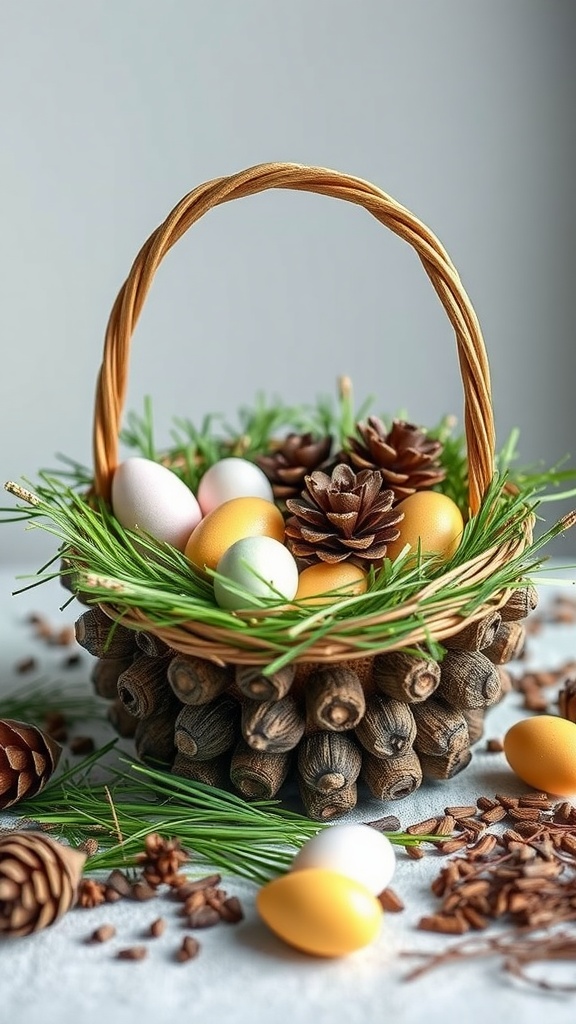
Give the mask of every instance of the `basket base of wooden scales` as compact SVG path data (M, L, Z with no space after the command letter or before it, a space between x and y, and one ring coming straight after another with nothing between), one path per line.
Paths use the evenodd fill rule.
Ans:
M532 586L514 590L506 605L443 642L446 652L440 662L402 650L335 664L289 665L267 677L259 666L229 665L222 667L204 659L179 653L151 634L115 624L100 607L90 607L76 622L77 642L97 659L91 672L95 693L109 701L108 718L120 736L133 738L137 756L144 762L161 763L175 774L238 793L248 800L274 798L286 781L296 783L306 815L318 821L342 817L356 805L359 784L382 802L406 798L426 779L447 780L466 768L472 757L471 749L483 735L485 715L513 686L505 665L522 654L527 630L522 622L537 605L537 592Z

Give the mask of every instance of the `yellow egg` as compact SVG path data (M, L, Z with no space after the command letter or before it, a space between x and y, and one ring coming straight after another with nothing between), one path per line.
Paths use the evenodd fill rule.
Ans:
M364 593L367 588L367 575L364 569L345 561L333 564L319 563L311 565L302 571L299 576L298 587L295 599L309 605L333 604L341 598ZM326 597L319 596L334 591L339 592Z
M567 797L576 795L576 724L560 717L544 714L518 721L506 733L503 741L505 757L513 771L526 783L535 789L555 795Z
M270 929L287 943L309 954L326 957L340 957L351 953L367 945L375 939L379 932L383 915L381 905L374 895L362 884L337 872L321 868L309 868L288 873L263 886L256 896L257 910Z
M404 513L404 519L398 523L400 537L387 546L386 557L395 560L407 544L416 552L419 544L422 555L435 554L447 561L454 553L460 542L464 524L462 515L458 507L452 499L438 492L422 490L409 496L395 506L396 510Z
M257 497L238 497L227 501L215 508L203 518L193 531L186 545L185 552L187 558L201 571L207 567L215 570L221 557L227 549L239 539L255 536L268 536L280 542L284 541L284 519L278 507L268 500Z

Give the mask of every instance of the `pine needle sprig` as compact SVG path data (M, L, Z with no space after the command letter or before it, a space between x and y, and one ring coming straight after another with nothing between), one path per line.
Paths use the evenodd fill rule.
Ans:
M108 764L103 768L109 777L106 781L92 781L93 770L113 746L109 744L86 759L77 769L70 769L49 783L40 794L19 804L19 813L47 828L58 838L77 845L89 838L97 839L100 849L85 863L87 872L135 865L146 836L154 831L166 838L178 838L183 846L194 854L197 863L217 867L260 884L287 870L295 854L307 840L330 825L311 820L282 806L279 800L265 800L248 803L239 796L132 761L124 755L119 756L120 765ZM400 831L384 832L395 845L406 846L438 841L439 836L416 836Z
M476 516L467 521L460 546L449 563L439 564L434 558L422 559L410 567L401 557L372 575L366 593L347 597L336 594L333 605L316 611L293 602L288 609L282 600L262 600L249 614L230 612L216 606L210 582L198 575L182 553L142 535L137 536L121 527L103 501L89 504L81 495L58 479L42 473L36 494L11 484L6 487L26 502L18 512L57 538L59 554L64 554L78 589L96 603L105 603L121 614L137 607L161 629L192 621L234 632L238 646L253 644L256 638L266 643L272 661L263 671L272 673L330 633L331 640L352 638L362 650L386 650L424 626L425 614L476 607L498 588L514 587L542 563L534 556L550 540L573 523L570 517L564 517L540 538L525 545L521 555L511 558L482 581L470 583L466 571L461 580L450 574L477 558L485 558L490 549L522 537L536 515L537 502L531 493L509 493L507 477L495 477ZM386 622L386 638L382 636L381 612L403 608L403 614ZM55 572L34 577L36 583L55 576Z

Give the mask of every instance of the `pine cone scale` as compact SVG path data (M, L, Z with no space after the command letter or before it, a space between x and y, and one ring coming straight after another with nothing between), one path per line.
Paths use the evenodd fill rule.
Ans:
M50 777L58 763L63 748L38 727L10 719L0 719L0 809L8 808L27 796L32 796L40 792Z
M23 771L26 767L27 763L27 759L24 749L10 745L5 747L5 753L9 768L15 771Z
M308 544L312 545L323 544L327 542L335 536L335 532L326 530L325 531L313 530L306 526L303 526L301 532L301 536Z
M352 537L358 522L358 512L345 513L335 512L326 512L326 519L346 538Z
M18 775L16 791L16 803L24 799L25 796L30 794L33 788L37 778L34 772L30 771L20 771Z
M321 510L313 508L301 502L294 499L289 499L286 504L288 509L292 512L299 518L306 521L309 525L321 527L325 526L325 515Z

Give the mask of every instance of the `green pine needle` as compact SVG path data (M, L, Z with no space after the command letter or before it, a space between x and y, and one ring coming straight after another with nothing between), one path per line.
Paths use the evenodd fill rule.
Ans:
M47 679L35 681L27 685L19 685L0 697L0 718L16 720L40 726L51 713L61 713L70 725L87 720L104 719L106 702L85 692L82 688L59 684Z
M85 500L87 470L68 459L62 472L43 471L28 493L14 483L5 486L24 503L6 512L54 535L58 552L53 561L28 580L25 589L62 574L58 559L65 554L74 586L90 600L116 609L119 616L138 608L157 628L176 627L187 620L232 631L237 647L249 646L255 638L265 645L271 659L263 671L269 675L328 636L337 642L353 640L366 656L398 646L416 630L424 630L429 616L458 607L466 617L500 590L524 584L542 565L541 551L548 542L573 523L570 516L559 521L483 582L451 580L443 586L443 577L493 547L521 539L542 504L556 496L576 495L576 488L554 495L554 489L576 477L576 471L535 468L516 469L518 434L515 430L497 458L497 471L476 515L467 520L461 542L450 562L442 564L437 559L401 557L372 574L365 594L344 597L335 592L333 605L315 610L303 605L286 608L281 600L261 600L249 614L231 612L216 606L211 581L200 576L179 550L121 527L103 500ZM354 410L351 386L342 380L339 407L323 399L314 407L292 407L258 398L252 409L240 409L237 427L209 415L198 428L186 421L175 420L174 448L160 454L154 440L151 400L146 399L143 416L129 415L122 439L132 450L168 464L194 487L209 463L231 452L250 459L272 447L286 430L330 432L338 445L366 410ZM454 419L446 416L430 434L442 441L446 478L438 488L452 497L466 515L468 477L463 437L456 436ZM383 630L380 616L406 605L417 596L418 607L387 621ZM420 597L425 585L434 584L428 597Z
M114 746L114 741L87 757L79 766L65 771L34 797L18 804L19 815L48 829L57 838L77 846L91 837L98 841L100 850L86 861L85 872L131 867L136 864L146 836L154 832L166 838L176 838L193 854L196 865L208 865L261 884L288 869L294 856L306 841L330 825L311 820L282 806L279 800L265 800L248 803L237 795L174 775L120 756L116 763L103 763ZM385 832L386 837L399 846L438 841L439 836L414 836L404 832ZM105 774L105 781L94 779L96 769Z

